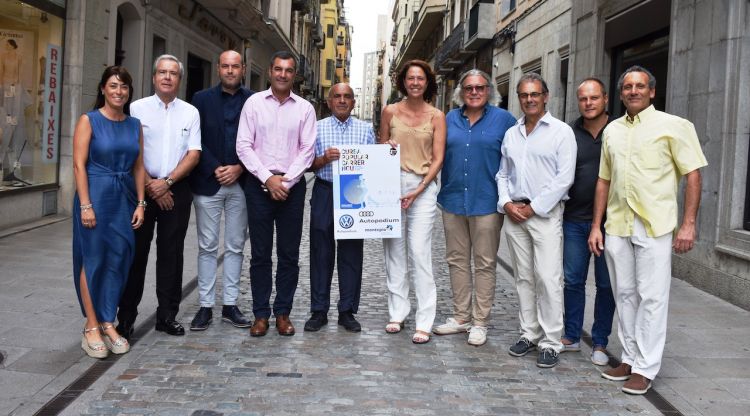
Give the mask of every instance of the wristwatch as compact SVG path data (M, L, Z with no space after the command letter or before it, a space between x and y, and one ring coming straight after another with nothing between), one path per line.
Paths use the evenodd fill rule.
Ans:
M174 184L174 180L170 177L168 176L164 178L163 178L169 187L170 187Z

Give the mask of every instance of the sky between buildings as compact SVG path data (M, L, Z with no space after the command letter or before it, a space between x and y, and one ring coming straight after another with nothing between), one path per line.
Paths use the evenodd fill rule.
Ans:
M352 55L351 62L350 83L353 88L362 87L362 78L365 53L376 51L377 43L377 31L378 15L388 15L390 20L390 12L389 7L391 0L344 0L344 7L346 19L353 28L352 41Z

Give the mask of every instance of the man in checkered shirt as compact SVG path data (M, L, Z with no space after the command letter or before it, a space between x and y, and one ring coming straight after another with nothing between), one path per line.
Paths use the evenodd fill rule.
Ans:
M310 255L311 317L305 324L305 331L317 331L328 322L327 315L330 304L331 284L335 259L337 263L339 283L338 324L349 332L361 332L361 326L354 316L358 309L360 297L363 262L363 239L334 240L333 207L332 162L339 159L340 153L336 146L374 144L374 134L371 124L358 120L350 115L355 103L353 90L348 84L338 83L330 89L327 102L333 115L318 121L315 155L311 170L315 171L316 177L310 202L311 206L310 225Z

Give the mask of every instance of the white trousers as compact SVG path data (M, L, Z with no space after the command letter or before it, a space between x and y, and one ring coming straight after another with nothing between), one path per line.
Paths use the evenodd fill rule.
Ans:
M562 350L561 338L563 330L563 263L562 259L563 247L562 218L563 208L562 202L550 212L550 217L546 218L535 215L522 223L516 223L510 219L504 222L519 300L519 316L521 336L538 345L540 349L550 348L558 352Z
M383 239L387 280L389 317L390 322L403 322L410 312L408 268L411 268L417 306L415 317L417 330L430 332L435 319L436 309L436 288L432 268L432 232L437 209L437 183L431 182L428 186L413 202L407 210L402 210L402 238ZM402 171L401 176L401 191L403 195L415 189L423 177Z
M628 237L622 237L606 234L605 255L617 308L618 320L618 335L623 349L621 361L632 366L632 372L653 380L660 368L666 337L669 297L671 278L671 267L672 233L653 238L647 236L645 228L639 217L635 216L633 235Z

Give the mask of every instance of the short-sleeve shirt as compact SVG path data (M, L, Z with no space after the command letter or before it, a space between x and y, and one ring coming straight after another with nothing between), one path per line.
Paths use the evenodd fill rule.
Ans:
M631 119L626 115L610 123L605 129L603 136L599 178L610 181L605 228L608 234L625 237L632 235L635 214L641 219L649 237L659 237L674 231L677 225L677 198L678 186L681 176L707 165L693 124L687 120L657 110L651 105Z
M144 147L143 156L145 169L152 178L164 178L173 171L189 150L202 150L201 141L200 118L198 110L190 104L178 98L165 105L156 94L133 102L130 107L131 115L139 119L142 124L144 139Z

